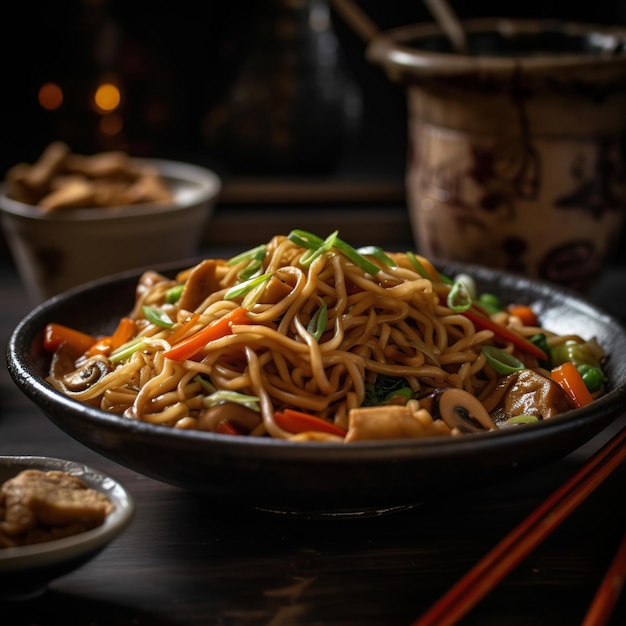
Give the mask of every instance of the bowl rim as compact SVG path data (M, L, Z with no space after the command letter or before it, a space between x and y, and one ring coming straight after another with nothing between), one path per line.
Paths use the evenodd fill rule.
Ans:
M101 207L70 209L65 209L44 215L37 206L26 204L7 195L7 181L0 181L0 212L32 220L61 222L66 221L95 221L163 214L197 208L215 200L222 190L223 182L220 176L213 170L197 164L165 159L132 157L132 162L156 169L161 176L173 183L192 184L193 188L180 191L174 188L175 197L173 203L158 203L150 202L110 207Z
M606 52L593 54L571 53L561 55L539 54L531 56L509 57L484 54L476 55L465 55L450 51L434 51L411 45L416 39L438 37L445 39L445 35L437 23L425 22L393 27L378 34L368 43L365 53L369 61L383 66L390 70L412 72L417 76L442 77L489 71L506 75L513 70L523 69L539 74L553 74L559 68L614 68L619 77L625 64L626 31L625 27L554 19L538 19L503 17L482 17L463 20L462 24L467 35L490 32L505 34L535 34L541 32L559 33L572 38L593 35L599 41L604 37Z
M105 517L103 524L92 529L66 537L24 546L9 547L0 549L0 572L11 570L25 569L35 566L39 567L74 558L102 549L128 527L134 517L135 505L133 496L121 483L106 473L86 464L59 458L36 455L0 455L0 466L4 468L15 467L15 475L26 469L39 469L44 471L57 470L67 472L84 480L88 486L108 495L115 505L115 509Z
M55 401L72 414L78 411L113 429L139 435L149 435L157 440L174 438L191 446L200 441L208 445L221 446L243 458L251 447L262 456L289 458L295 451L303 459L317 459L321 450L341 450L346 462L359 458L375 461L388 456L391 450L399 458L409 458L417 454L428 457L465 449L480 448L487 449L500 439L530 443L535 436L536 431L566 431L577 428L586 420L590 422L616 413L615 405L626 402L626 379L615 384L605 395L598 398L590 405L574 409L545 420L525 425L521 428L507 428L455 437L435 437L412 440L402 439L351 442L348 446L326 441L287 441L261 437L253 438L184 429L175 430L147 422L121 419L119 415L108 413L97 408L81 404L57 390L45 381L25 355L19 354L18 341L26 328L47 312L63 305L67 299L74 299L83 295L137 280L144 269L135 269L104 277L70 289L39 304L18 323L8 340L6 354L10 375L21 388L30 378L31 394L40 403ZM549 294L570 299L587 317L592 316L606 327L618 327L626 341L626 327L614 316L585 299L583 295L567 287L497 269L470 264L436 259L435 264L447 271L467 271L477 278L499 280L499 287L533 292L536 298L545 297ZM198 262L198 257L186 260L154 266L155 271L174 274L181 269Z

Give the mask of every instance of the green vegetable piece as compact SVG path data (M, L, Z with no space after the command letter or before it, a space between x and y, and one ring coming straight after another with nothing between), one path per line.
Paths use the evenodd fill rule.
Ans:
M265 244L260 244L262 245L256 247L241 253L231 258L226 261L226 265L236 265L244 261L262 261L268 253L265 248Z
M307 267L317 258L334 247L337 239L338 231L334 231L323 241L321 245L315 248L310 248L301 256L299 261L302 266Z
M543 333L538 333L528 338L532 343L541 349L544 353L550 357L551 353L547 340L547 336ZM540 360L539 365L547 369L552 369L552 364L550 359L546 360Z
M477 303L486 311L491 314L500 312L504 310L502 306L500 298L496 295L491 293L483 293L478 296Z
M112 363L116 363L124 361L131 357L136 352L145 346L145 337L136 337L110 353L109 360Z
M607 381L607 379L600 367L598 367L586 364L577 365L577 368L587 388L590 392L595 392L601 389Z
M328 320L327 304L324 302L312 317L308 325L307 330L318 342L325 330Z
M354 248L338 237L335 242L335 247L347 258L369 274L376 274L380 271L380 267L361 254Z
M203 405L208 408L227 402L231 402L239 404L255 411L260 412L259 399L257 396L248 395L237 392L226 390L218 390L202 399Z
M599 367L600 364L587 343L581 343L574 341L568 341L553 346L550 350L550 355L553 366L555 367L567 361L571 361L576 365L587 364Z
M181 296L185 286L184 284L180 284L170 288L166 291L165 298L166 303L171 304L175 304L179 300Z
M482 351L491 367L498 373L503 374L508 374L525 369L525 365L518 359L509 353L499 349L491 345L483 345Z
M413 252L407 251L405 254L413 266L416 272L422 277L432 281L432 278L429 273ZM438 273L438 276L442 283L450 285L453 285L454 281L448 277L441 273Z
M161 310L157 308L145 305L142 308L144 314L147 320L156 325L163 328L171 328L174 324L168 314Z
M533 423L539 421L539 417L535 415L526 414L522 415L519 415L508 418L503 424L504 426L526 424Z
M466 284L463 280L458 280L454 282L452 287L447 296L447 304L449 308L456 312L462 312L467 310L472 304L472 299Z
M306 249L316 249L323 245L324 240L310 232L298 229L294 229L288 234L288 239L297 245Z
M364 256L371 256L376 259L380 261L389 267L396 267L397 265L394 260L387 255L381 247L375 246L367 246L355 250L360 254Z
M273 275L270 273L266 273L249 279L231 287L224 295L224 300L232 300L244 295L251 291L256 287L266 282Z

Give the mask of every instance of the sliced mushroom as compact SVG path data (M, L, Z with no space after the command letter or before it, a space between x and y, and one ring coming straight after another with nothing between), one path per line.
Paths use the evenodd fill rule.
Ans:
M574 404L556 382L534 370L526 369L509 375L501 381L484 401L486 406L496 423L505 422L508 418L520 415L535 415L542 420L548 419L558 414L574 408Z
M99 357L95 357L88 360L77 369L61 377L61 382L69 393L75 393L84 391L93 385L110 371L107 362Z
M445 423L452 429L456 428L463 433L471 433L497 429L496 425L483 405L474 395L462 389L456 388L447 388L438 395L438 412Z

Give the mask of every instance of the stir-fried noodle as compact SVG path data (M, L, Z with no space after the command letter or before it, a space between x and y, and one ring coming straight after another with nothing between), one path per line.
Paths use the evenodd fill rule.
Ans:
M49 382L77 400L129 418L172 427L278 438L349 441L385 437L413 437L464 432L443 415L442 407L432 401L446 390L460 390L485 405L491 416L477 415L456 396L457 418L471 420L485 430L499 427L496 404L502 404L501 382L505 376L482 347L493 344L501 355L509 355L529 371L546 373L548 366L538 355L496 333L487 325L479 329L466 304L455 306L450 300L453 287L423 256L374 250L356 252L334 236L321 245L301 236L276 236L265 245L229 260L208 259L170 279L148 271L138 284L136 302L128 317L135 321L132 336L119 348L94 350L78 355L61 346L53 361ZM504 309L487 317L521 338L542 336L547 360L550 345L573 343L593 347L597 361L604 357L599 347L578 337L557 336L536 325L525 325ZM372 400L372 391L381 380L398 392L379 402ZM302 414L311 415L333 426L327 430L304 424ZM543 410L534 412L537 419L548 417ZM500 422L511 417L500 412Z

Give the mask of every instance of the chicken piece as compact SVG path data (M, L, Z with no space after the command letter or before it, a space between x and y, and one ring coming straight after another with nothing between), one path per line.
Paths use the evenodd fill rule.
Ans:
M349 416L349 427L345 438L345 442L364 440L405 439L410 439L446 435L451 435L451 429L441 420L433 420L429 412L424 409L420 409L414 412L409 406L391 405L382 405L373 407L363 407L351 410Z
M212 293L219 289L219 281L216 271L224 262L213 259L206 259L201 262L189 272L181 297L178 304L180 310L193 311Z
M0 521L0 534L13 537L27 533L33 542L64 536L97 527L103 523L107 515L113 511L114 505L105 494L89 487L80 478L58 470L46 471L32 469L23 471L5 482L0 489L0 508L3 512L3 517Z

